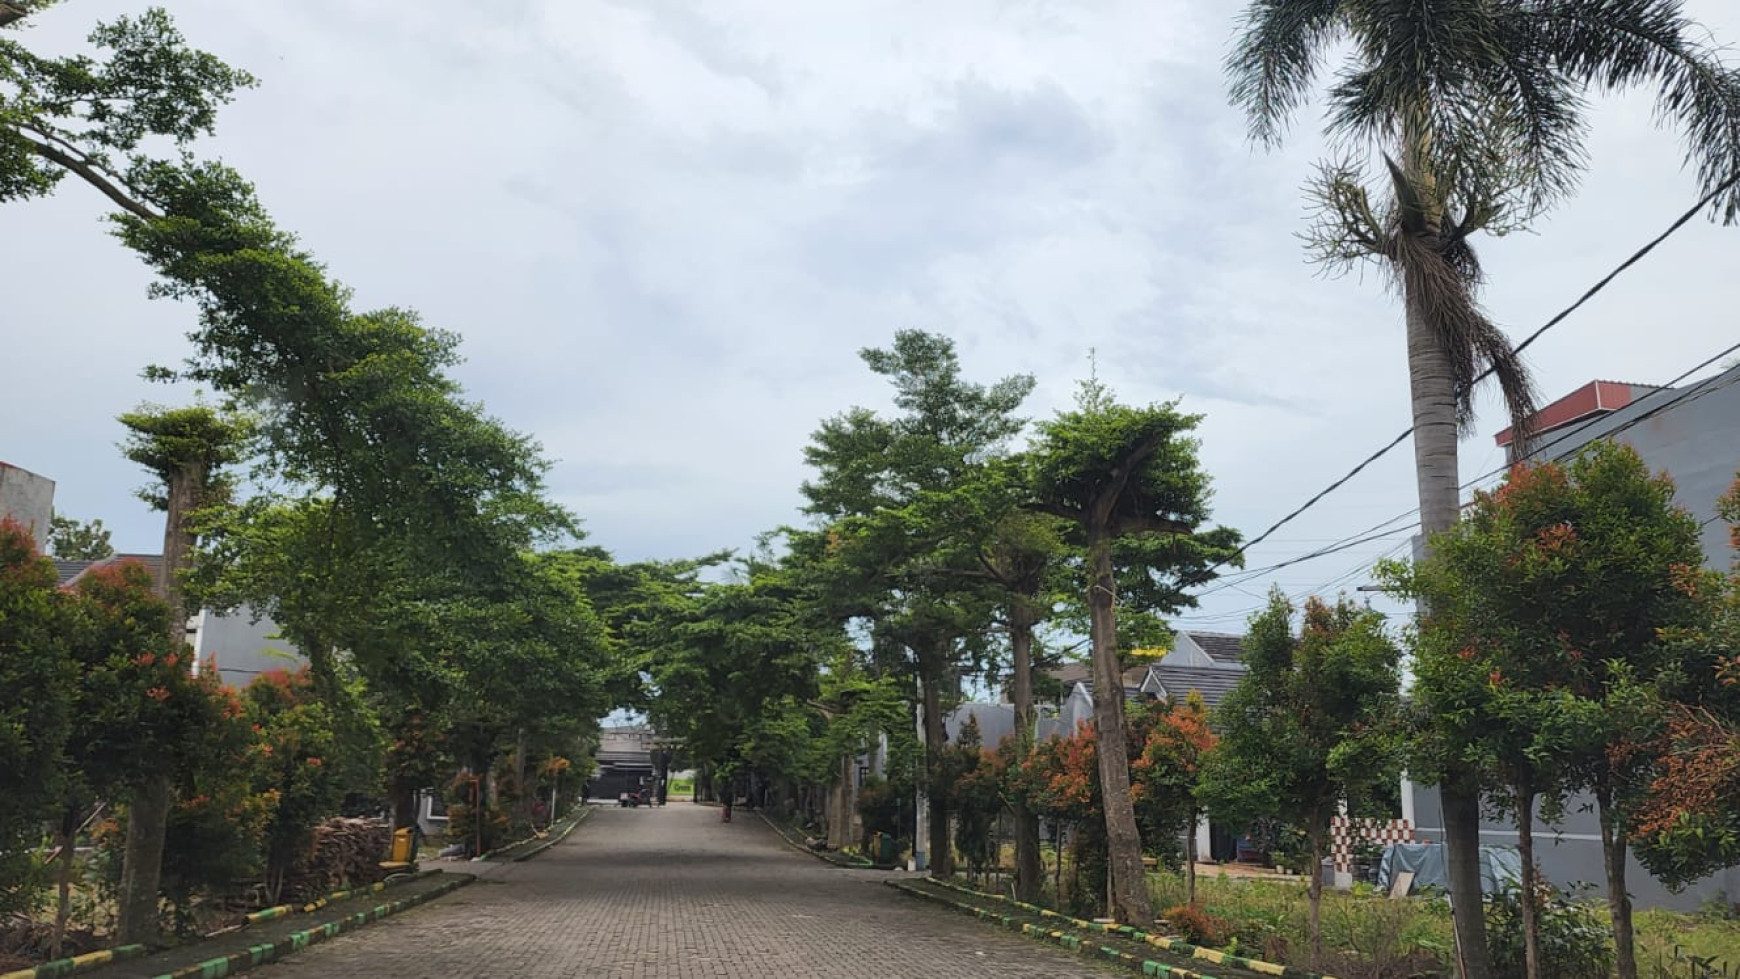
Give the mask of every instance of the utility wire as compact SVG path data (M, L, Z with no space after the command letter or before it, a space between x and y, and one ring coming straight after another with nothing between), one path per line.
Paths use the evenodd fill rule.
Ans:
M1582 294L1577 300L1554 316L1512 349L1519 354L1546 332L1557 325L1603 290L1622 273L1634 265L1695 217L1723 193L1740 181L1740 172L1736 172L1673 222L1669 227L1622 262ZM1208 569L1210 573L1240 556L1298 517L1411 436L1414 429L1410 426L1395 438L1257 536ZM1476 385L1494 372L1490 367L1473 380Z
M1730 355L1740 351L1740 343L1736 343L1683 372L1665 384L1647 392L1630 406L1639 406L1653 398L1672 392L1672 397L1607 432L1606 436L1616 435L1675 407L1687 404L1740 381L1740 374L1718 386L1713 384L1714 378L1685 389L1675 389L1674 385ZM1388 529L1383 529L1399 520L1411 517L1419 511L1416 506L1353 536L1300 556L1255 569L1247 569L1219 581L1198 596L1205 596L1235 585L1241 585L1273 571L1346 550L1358 545L1398 533L1414 531L1418 521ZM1598 415L1556 433L1552 439L1530 452L1531 457L1539 457L1608 419L1609 415ZM1510 469L1506 464L1475 477L1459 487L1465 490ZM1581 441L1552 457L1552 461L1562 461L1581 448L1584 442Z

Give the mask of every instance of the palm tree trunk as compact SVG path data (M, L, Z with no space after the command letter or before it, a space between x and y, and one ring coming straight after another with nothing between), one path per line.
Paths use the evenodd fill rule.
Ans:
M1012 696L1014 708L1016 759L1018 763L1029 755L1035 734L1032 684L1031 651L1033 635L1033 613L1026 596L1016 596L1009 611L1014 675ZM1016 895L1019 901L1034 902L1039 895L1043 870L1041 866L1037 817L1023 801L1012 805L1015 835Z
M1411 303L1406 304L1407 345L1421 529L1428 554L1432 536L1453 527L1459 516L1459 484L1456 401L1450 361L1426 316ZM1479 834L1480 816L1478 786L1460 773L1444 772L1439 782L1445 827L1447 881L1452 900L1460 979L1493 979L1486 943L1483 899L1480 877Z
M1123 689L1116 648L1115 589L1108 538L1096 533L1089 542L1090 575L1088 597L1090 611L1098 765L1101 782L1112 905L1108 910L1119 923L1146 928L1154 922L1141 856L1141 842L1131 797L1124 716Z

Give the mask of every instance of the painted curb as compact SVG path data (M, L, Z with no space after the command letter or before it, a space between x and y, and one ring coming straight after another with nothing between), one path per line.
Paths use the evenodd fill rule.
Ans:
M817 851L799 844L791 839L784 829L758 810L757 814L776 834L786 845L799 852L834 866L850 869L878 869L874 862L855 855L847 855L837 851ZM843 862L829 859L826 852L840 853L852 862Z
M131 944L50 961L28 968L0 974L0 979L52 979L91 970L100 966L124 961L141 956L147 951L145 945Z
M148 950L145 946L136 944L91 952L78 956L49 961L30 968L0 974L0 979L57 979L91 970L99 966L126 961L144 955ZM402 880L387 880L363 887L337 891L301 906L280 905L247 914L241 925L205 936L211 938L244 930L250 926L299 913L312 912L336 901L375 892L442 872L436 869L417 873Z
M456 875L455 879L421 894L350 915L316 927L296 932L275 942L259 944L230 955L211 959L168 973L161 974L152 979L222 979L261 964L279 960L320 942L440 897L475 880L471 875Z
M374 893L441 872L438 870L425 870L396 881L390 878L364 887L351 888L334 892L300 906L285 904L246 914L242 928L297 913L306 913L318 910L333 902L368 893Z
M951 881L930 877L929 882L952 891L1002 903L1042 916L1066 921L1079 929L1112 933L1161 948L1178 955L1201 959L1210 963L1230 965L1281 979L1335 979L1327 975L1233 954L1141 931L1132 927L1108 923L1093 922L1071 917L1049 909L972 889Z
M539 842L541 838L534 835L501 845L469 859L465 862L485 862L494 859L511 850L535 842ZM588 812L595 807L587 806L583 808ZM579 818L575 816L573 824L577 825Z
M904 881L892 880L885 883L904 893L932 902L941 903L973 915L979 919L996 923L1029 937L1051 942L1069 950L1115 961L1137 970L1144 976L1164 977L1164 979L1215 979L1213 975L1180 968L1147 959L1107 946L1098 946L1058 929L1050 930L1025 922L1018 922L1008 915L998 915L991 911L962 902L953 901L912 886Z
M587 806L579 815L572 818L568 826L557 835L525 853L509 858L514 862L523 862L532 858L561 843L576 829L591 816L596 807Z

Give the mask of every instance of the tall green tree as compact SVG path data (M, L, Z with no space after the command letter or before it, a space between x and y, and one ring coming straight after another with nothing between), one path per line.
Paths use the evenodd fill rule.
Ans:
M83 522L57 514L52 517L48 541L50 551L57 559L92 561L104 559L112 555L111 534L100 519Z
M1120 540L1150 536L1156 545L1144 551L1150 560L1135 571L1144 591L1159 593L1159 611L1176 611L1191 604L1183 588L1205 581L1218 561L1230 557L1238 536L1220 528L1196 537L1208 518L1211 486L1197 459L1197 442L1190 435L1201 417L1180 413L1173 404L1135 407L1119 404L1105 386L1093 379L1082 384L1075 408L1041 424L1030 452L1032 507L1070 522L1086 554L1084 590L1090 617L1099 774L1105 797L1104 811L1114 916L1124 924L1149 925L1153 917L1141 860L1141 840L1131 800L1128 749L1116 621L1119 582L1112 557Z
M1326 132L1349 146L1376 146L1389 153L1378 167L1352 157L1324 166L1312 189L1324 218L1313 237L1316 256L1337 268L1372 259L1391 269L1404 303L1421 526L1428 538L1454 525L1458 510L1457 438L1471 420L1475 382L1489 372L1497 378L1522 445L1534 405L1533 382L1506 338L1480 308L1475 294L1482 272L1471 242L1476 233L1502 234L1525 226L1573 190L1586 158L1588 96L1636 86L1655 89L1660 118L1677 127L1704 189L1724 188L1714 207L1728 221L1740 214L1740 193L1730 179L1740 172L1740 77L1675 0L1445 0L1399 5L1370 0L1251 0L1229 66L1233 101L1249 114L1253 138L1269 146L1280 143L1288 123L1316 90L1320 71L1333 54L1345 59L1326 98ZM1441 775L1453 893L1478 894L1478 793L1452 770ZM1455 902L1461 976L1491 979L1480 901ZM1375 168L1386 191L1368 190L1365 176Z
M890 347L859 352L871 370L892 382L897 414L889 418L859 407L823 422L804 454L817 476L803 485L809 512L825 520L828 573L841 621L855 617L872 624L873 646L900 652L885 661L914 681L928 753L943 746L945 703L963 671L984 658L984 634L997 598L982 578L962 573L979 567L960 543L962 527L944 515L969 506L964 499L977 466L1002 455L1026 422L1014 414L1034 386L1031 376L1012 376L986 386L964 380L952 340L908 329L897 333ZM928 856L940 873L948 870L952 851L944 799L940 795L929 802Z
M1537 816L1550 822L1562 811L1567 795L1581 787L1576 761L1602 742L1601 705L1580 695L1566 679L1578 671L1581 652L1568 646L1541 603L1559 583L1564 544L1576 537L1570 526L1539 528L1518 509L1529 494L1505 491L1478 494L1461 523L1435 540L1432 557L1417 565L1387 564L1377 573L1399 594L1418 598L1428 611L1414 632L1412 701L1418 721L1414 770L1466 769L1479 774L1484 796L1516 823L1522 868L1520 903L1524 942L1524 967L1528 979L1541 976L1538 878L1533 831ZM1525 483L1534 477L1525 469L1510 476Z
M248 430L247 421L204 405L173 409L147 405L119 417L130 434L123 446L124 455L156 477L139 495L166 514L161 576L156 585L167 609L167 647L171 656L191 660L191 651L186 648L189 609L183 581L193 565L198 536L197 515L201 509L226 501L229 479L223 468L243 457ZM172 796L171 774L153 768L154 774L137 784L130 809L120 896L118 936L125 943L153 943L158 939L160 875Z
M1497 492L1479 495L1465 523L1438 540L1437 552L1413 581L1424 596L1445 606L1430 605L1423 636L1443 630L1454 638L1426 647L1421 665L1422 695L1444 725L1450 765L1492 760L1511 788L1552 790L1567 785L1593 792L1600 821L1617 970L1635 976L1635 955L1626 872L1629 834L1640 783L1648 777L1653 757L1646 749L1672 704L1697 705L1717 682L1711 659L1688 660L1670 636L1703 627L1711 608L1699 595L1702 556L1699 522L1673 503L1673 483L1664 475L1653 475L1630 447L1601 441L1568 464L1519 465ZM1470 692L1467 663L1490 659L1491 669ZM1487 710L1486 724L1471 724L1470 711Z
M1309 843L1309 932L1314 966L1322 954L1320 865L1325 853L1331 818L1344 800L1353 809L1373 791L1399 778L1399 651L1385 634L1381 615L1343 598L1332 605L1314 598L1306 602L1294 632L1295 607L1277 590L1265 611L1252 618L1245 643L1247 671L1214 714L1222 739L1207 757L1201 790L1211 813L1232 822L1279 816L1304 829Z
M32 53L21 41L5 36L43 12L47 2L8 4L11 12L0 19L0 107L0 202L44 196L70 173L99 191L121 210L140 217L156 217L165 207L137 179L141 171L158 163L147 151L165 141L180 150L214 129L217 111L255 81L248 73L230 67L213 55L190 47L165 9L154 7L137 16L98 25L88 37L100 57L80 55L51 58Z
M1052 516L1020 508L996 506L988 535L978 545L978 559L985 576L1006 592L1003 616L1010 652L1010 693L1015 725L1012 761L1019 765L1031 750L1037 730L1033 684L1035 666L1034 649L1036 628L1050 617L1054 608L1055 588L1070 552L1065 543L1066 524ZM1018 900L1036 901L1043 881L1038 816L1018 793L1010 800L1014 826L1016 893Z

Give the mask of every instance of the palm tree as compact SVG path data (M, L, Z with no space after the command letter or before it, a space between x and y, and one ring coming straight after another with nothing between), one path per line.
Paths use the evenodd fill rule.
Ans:
M1469 240L1477 231L1499 234L1523 227L1573 190L1585 161L1587 95L1636 86L1655 86L1659 118L1680 129L1688 157L1724 222L1740 217L1740 73L1724 65L1703 29L1682 15L1678 0L1250 0L1229 65L1233 101L1249 115L1253 139L1271 146L1281 141L1286 125L1317 88L1318 71L1331 52L1346 51L1346 59L1325 92L1326 132L1348 157L1323 167L1311 190L1321 210L1313 241L1317 259L1339 268L1373 258L1388 266L1404 303L1421 526L1427 538L1454 525L1459 512L1457 442L1472 419L1472 388L1488 373L1497 378L1518 435L1524 435L1535 404L1528 370L1475 299L1482 272ZM1442 783L1452 892L1478 895L1478 786L1451 777ZM1481 903L1456 901L1455 924L1462 977L1489 979ZM1608 870L1621 979L1636 977L1622 869ZM1351 153L1376 146L1389 151L1380 170L1381 205Z

